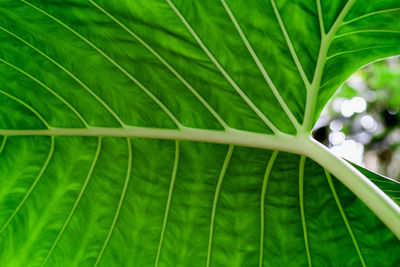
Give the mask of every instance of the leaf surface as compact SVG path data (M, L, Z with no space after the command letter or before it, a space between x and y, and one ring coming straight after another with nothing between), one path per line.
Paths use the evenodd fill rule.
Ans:
M46 1L5 0L0 3L0 136L0 266L329 266L400 266L400 247L398 239L358 197L360 191L339 174L345 169L370 189L371 201L362 199L370 208L376 196L384 199L380 207L388 208L395 219L388 226L396 231L400 216L398 206L381 196L374 185L363 180L371 174L362 170L365 176L341 161L319 161L329 152L314 153L308 136L319 113L331 96L350 74L366 63L400 53L397 17L400 11L399 1L257 1L186 1L180 0L94 1L90 0ZM389 190L399 190L398 184L391 184L390 189L382 184L382 189L393 197Z

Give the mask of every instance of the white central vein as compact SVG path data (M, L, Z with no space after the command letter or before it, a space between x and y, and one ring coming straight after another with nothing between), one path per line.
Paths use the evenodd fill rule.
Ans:
M227 152L221 171L218 179L215 193L213 203L210 222L210 229L209 236L208 249L207 256L206 267L210 266L211 259L211 255L213 236L215 220L216 210L220 191L226 171L228 167L234 148L234 145L230 145Z
M128 154L128 163L126 176L124 184L122 190L119 202L111 225L110 228L103 245L97 257L94 267L98 266L104 253L107 246L110 240L119 217L120 213L126 194L131 176L132 160L132 146L130 138L127 138Z
M0 234L4 231L22 207L31 194L34 189L39 181L43 175L49 164L54 153L55 144L55 140L54 136L51 136L51 142L49 152L44 164L28 190L22 199L19 204L13 212L5 223L1 228L0 230Z
M62 65L54 59L36 47L35 46L18 35L5 28L0 26L0 30L4 31L31 48L45 58L51 62L55 65L70 77L82 87L94 98L118 121L123 127L124 123L112 108L106 103L91 89L77 77Z
M45 15L59 24L68 30L90 46L107 60L117 68L129 79L133 82L146 94L160 107L177 126L179 129L182 125L172 112L148 89L125 69L102 50L82 35L63 22L52 15L43 10L36 6L24 0L20 0Z
M57 98L71 110L80 120L84 125L86 128L90 128L88 124L80 113L67 101L60 95L41 81L29 73L23 70L0 57L0 61L12 68L16 70L22 74L26 76L38 84L52 94ZM2 28L1 25L0 28Z
M324 169L327 180L336 203L344 222L355 247L356 250L359 258L363 267L366 267L366 265L359 247L358 243L352 230L346 215L340 201L334 186L330 173L325 169Z
M310 140L307 136L295 136L284 134L272 135L232 129L227 131L210 130L184 127L183 129L167 129L127 126L122 128L92 127L88 129L62 128L52 128L45 130L4 130L0 129L0 135L17 136L37 136L41 135L46 136L91 136L128 137L149 138L175 140L182 140L223 144L231 144L243 146L263 148L274 150L278 150L295 153L303 154L305 148Z
M92 176L92 174L96 165L98 158L99 157L102 145L102 137L98 137L98 142L96 151L94 156L88 173L82 187L76 200L69 214L60 231L47 254L46 258L44 260L41 265L41 267L45 266L57 245L58 241L60 240L66 229L74 214L83 195Z
M308 89L310 86L310 84L301 64L299 60L295 50L285 26L281 17L278 9L274 0L270 0L275 14L281 29L290 52L292 56L296 66L300 74L306 88Z
M124 24L114 16L107 11L102 7L92 0L88 1L93 4L93 5L107 16L116 23L141 44L159 60L169 71L177 77L179 81L187 87L191 92L204 106L218 121L225 129L230 128L227 124L202 96L179 74L175 68L174 68L158 53L147 43L140 37Z
M299 196L300 212L302 224L304 240L306 252L307 257L308 265L310 267L312 266L311 257L309 246L306 222L304 204L304 172L306 157L301 155L299 165Z
M263 181L261 196L260 215L260 248L259 263L259 267L263 267L264 242L265 234L265 206L266 192L269 179L271 171L276 159L278 154L278 150L275 150L271 155L267 165Z
M256 106L247 96L243 91L229 75L216 59L196 33L190 25L185 18L176 7L170 0L166 0L166 1L170 7L181 21L202 49L225 78L248 105L260 118L272 131L276 134L280 133L280 131Z
M297 131L300 131L300 126L297 120L292 113L284 100L277 89L257 55L253 49L249 41L240 26L230 8L227 4L225 0L220 0L240 36L242 40L249 52L260 71L277 100Z
M159 243L155 262L155 267L159 266L159 261L165 233L166 228L168 219L169 213L175 182L178 167L180 154L179 149L180 144L178 140L176 140L175 143L175 156L171 179L169 190L168 197L165 210L162 228L161 231Z

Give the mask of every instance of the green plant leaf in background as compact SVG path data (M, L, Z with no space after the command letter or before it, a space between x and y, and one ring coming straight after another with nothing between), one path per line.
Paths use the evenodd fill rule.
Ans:
M178 0L86 0L1 0L0 5L0 152L0 266L400 266L400 207L363 174L346 162L337 158L310 137L311 130L324 105L349 75L365 64L381 58L400 54L400 3L396 0L374 1L339 0L319 1L250 0L212 0L200 1ZM380 183L390 183L390 188L382 186L387 193L400 190L397 183L381 177Z

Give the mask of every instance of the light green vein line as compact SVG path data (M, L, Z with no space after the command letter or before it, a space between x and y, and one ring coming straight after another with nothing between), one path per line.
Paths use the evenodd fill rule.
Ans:
M219 195L220 191L226 171L228 167L234 148L234 145L230 145L227 152L221 171L218 180L214 197L211 216L210 223L210 229L208 246L207 261L206 266L208 267L210 266L211 256L212 245L214 228L215 217L218 200Z
M68 216L66 220L57 237L53 243L46 257L41 265L42 267L45 266L53 252L59 240L60 240L77 208L89 182L92 176L93 171L97 162L98 158L100 154L102 143L102 137L98 137L98 142L97 149L94 156L91 166L83 185L81 190Z
M124 24L103 8L92 0L88 1L94 5L94 6L106 15L112 20L116 23L139 42L159 60L166 68L178 78L180 82L186 86L192 93L206 108L218 121L225 129L230 128L227 124L213 108L209 104L174 68L158 53L147 43L129 28Z
M319 22L321 35L321 38L325 36L326 33L325 30L323 17L321 5L321 1L320 0L316 0L317 9Z
M400 190L383 190L383 189L381 190L385 192L396 193L400 193Z
M274 150L270 158L267 165L265 173L262 187L261 200L261 207L260 212L261 216L260 233L260 250L259 263L259 267L263 266L264 243L265 223L265 202L267 186L272 168L276 159L278 154L278 150Z
M398 47L398 45L386 45L382 46L375 46L363 48L347 51L340 52L332 55L326 58L326 61L331 60L331 59L345 54L349 54L363 51L371 49L385 48L394 47ZM325 82L324 86L326 84ZM321 87L323 87L322 85Z
M55 142L55 138L56 137L52 136L50 137L51 141L49 152L47 157L40 171L36 177L34 181L30 187L17 207L5 223L1 228L0 230L0 234L3 232L16 215L29 197L37 184L41 178L43 174L47 168L52 157L54 153Z
M376 11L368 13L358 17L352 19L347 21L342 22L342 25L346 25L353 22L363 19L370 16L381 14L387 13L400 11L400 8L391 8L393 9L388 9Z
M300 210L303 229L305 246L306 250L308 265L310 267L312 266L311 257L308 240L307 229L305 216L304 201L304 173L306 157L301 155L300 159L299 170L299 194Z
M297 120L292 113L284 100L277 89L257 55L253 49L249 41L245 35L234 15L225 0L220 0L230 18L241 38L253 59L273 93L276 98L284 111L294 126L299 132L300 126Z
M274 0L270 0L275 14L279 24L282 31L287 44L294 61L297 68L303 81L306 88L309 89L310 85L310 83L297 56L296 52L290 38L288 33L283 22L278 9Z
M59 63L48 55L21 37L10 31L0 26L0 30L4 31L31 48L51 62L64 72L87 91L93 97L122 125L120 126L122 126L126 125L124 123L111 107L102 100L97 94L78 78L72 73Z
M339 14L333 24L328 34L332 35L333 36L338 30L341 26L345 18L350 10L353 6L356 1L357 0L348 0Z
M175 155L174 164L172 172L171 179L168 196L164 217L161 233L156 257L155 266L156 267L158 266L162 247L166 228L167 224L170 207L172 198L175 181L176 176L179 162L180 151L179 148L180 144L178 140L176 140L175 143Z
M49 130L51 127L47 121L42 117L38 111L31 106L26 103L20 99L6 92L1 89L0 88L0 93L12 99L25 107L31 111Z
M176 7L170 0L166 0L166 1L170 7L175 13L202 49L225 78L248 105L260 118L275 134L280 134L280 131L256 106L247 96L231 77L229 75L212 54L205 45L193 29L180 12Z
M353 35L361 33L389 33L400 34L400 31L391 30L381 29L376 29L374 30L361 30L349 32L338 35L337 34L334 38L336 39L351 35Z
M324 169L326 177L335 200L337 205L345 224L348 231L350 235L358 255L363 267L367 266L366 265L362 255L356 239L354 235L346 215L343 209L340 201L335 189L330 173L325 169Z
M317 62L315 69L314 74L310 88L307 92L306 105L303 123L303 127L305 130L310 132L313 126L314 120L317 104L317 99L319 95L319 91L321 87L321 82L324 71L326 60L327 55L334 36L340 27L341 24L347 14L352 7L356 0L348 0L334 22L328 33L321 38L320 48L319 50Z
M50 88L45 84L41 81L27 72L7 61L0 57L0 61L12 68L16 70L22 74L26 76L41 86L56 97L57 98L69 108L81 121L85 126L86 128L90 127L85 120L81 114L68 102L61 96L56 92Z
M2 142L0 146L0 155L2 153L5 147L7 140L8 136L4 135L6 136L3 136Z
M391 184L395 183L399 183L400 182L393 181L389 181L379 180L371 178L367 178L370 180L375 182L386 183Z
M83 41L90 46L117 68L132 81L144 92L164 111L177 126L179 129L183 126L179 121L167 107L151 92L140 82L119 64L109 56L102 50L86 38L66 24L52 15L43 10L36 6L24 0L19 0L35 9L55 21L75 35Z
M118 205L116 211L113 221L110 227L109 231L102 247L95 262L94 267L98 266L100 262L106 248L111 238L114 229L118 220L120 213L125 197L128 187L131 175L132 161L132 147L130 138L125 138L127 139L128 151L128 162L126 178L123 187Z

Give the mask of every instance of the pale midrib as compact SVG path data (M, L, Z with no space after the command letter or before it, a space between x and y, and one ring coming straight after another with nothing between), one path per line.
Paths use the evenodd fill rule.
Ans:
M274 95L280 104L282 108L298 132L300 130L300 126L297 120L292 113L286 103L283 99L267 72L251 45L249 41L240 26L237 20L225 0L220 0L230 18L237 31L246 47L253 59L263 76Z
M303 154L305 145L310 141L310 137L306 136L294 136L285 134L273 135L251 132L233 129L223 131L202 129L185 127L181 129L167 129L127 126L123 128L91 127L87 129L67 128L58 128L50 127L49 129L37 130L0 130L0 135L15 136L87 136L120 137L132 137L158 139L181 140L226 144L232 144L242 146L255 147Z
M310 84L296 53L296 52L286 29L275 2L275 0L271 0L271 4L282 32L284 36L286 42L293 59L302 79L306 88L310 88Z
M88 1L93 4L93 5L107 16L116 23L122 28L129 34L133 37L149 51L173 74L177 77L179 81L187 87L192 93L204 106L218 121L226 130L229 126L211 106L200 94L197 90L196 90L179 74L177 70L172 67L169 63L146 42L129 28L106 10L95 2L91 0Z
M55 140L54 136L51 136L51 142L49 152L47 157L41 169L28 190L18 205L5 223L1 228L0 230L0 234L4 231L19 211L31 194L34 189L46 170L52 157L54 153L55 145Z
M131 176L132 162L132 147L130 138L127 138L128 154L128 161L127 172L124 184L122 190L119 202L111 225L110 228L103 245L97 257L95 262L94 267L98 266L101 260L107 246L111 238L119 217L120 213L125 197L128 187Z
M304 240L307 258L308 264L309 267L313 266L312 265L311 256L309 246L306 221L305 215L304 198L304 173L306 157L301 155L299 165L299 196L300 212L302 224Z
M77 198L70 212L59 233L53 243L46 257L43 262L42 261L41 267L45 266L57 245L59 240L60 240L65 231L77 208L90 180L100 154L100 153L102 146L102 137L98 137L98 143L96 151L91 164L90 169L85 180Z
M350 235L358 255L360 260L363 267L366 267L366 265L359 247L358 243L352 230L346 215L344 211L336 191L330 174L326 169L324 169L327 180L334 198L343 220Z
M212 247L214 228L216 211L217 207L220 190L225 176L226 171L229 165L230 160L234 149L234 145L230 145L227 152L221 171L218 179L213 202L211 215L210 224L210 228L208 244L208 249L207 256L206 267L209 267L211 262L211 257Z
M21 37L13 32L0 26L0 30L4 31L31 48L45 58L55 65L70 77L76 82L94 98L98 101L100 105L104 107L118 122L121 126L125 125L123 121L121 119L111 107L106 103L91 89L84 83L75 75L58 62L54 59Z
M19 0L35 9L45 15L59 24L68 30L79 38L91 47L112 64L118 69L129 79L133 82L146 94L160 107L175 124L179 127L183 126L180 122L170 110L147 88L138 80L134 77L124 68L118 63L109 56L102 50L82 35L63 22L52 15L43 10L36 6L24 0Z
M29 73L23 70L0 57L0 61L12 68L34 81L53 95L69 108L81 121L84 125L85 127L89 127L88 123L85 120L81 114L67 101L60 95L41 81L40 80Z
M266 169L263 181L261 196L260 215L260 248L259 263L259 267L263 267L264 242L265 236L265 206L266 192L269 179L272 168L279 152L275 150L270 157Z
M180 144L178 140L176 141L175 142L175 155L174 164L172 172L171 179L166 206L164 216L160 237L155 263L155 267L159 265L160 256L167 224L170 208L171 203L172 199L173 191L179 163L180 152L179 148Z
M194 38L201 48L210 59L212 62L225 78L240 96L247 104L259 117L275 134L280 133L280 130L261 112L258 108L247 96L243 91L230 76L226 71L216 59L196 33L190 25L185 18L176 7L170 0L166 0L171 9L175 12L176 15L184 25L192 36Z

